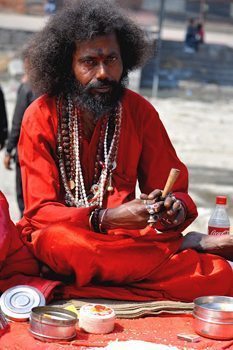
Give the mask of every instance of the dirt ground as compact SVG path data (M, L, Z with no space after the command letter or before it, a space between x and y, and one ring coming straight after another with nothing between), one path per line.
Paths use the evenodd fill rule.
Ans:
M151 100L157 109L175 147L179 156L188 167L190 175L190 182L189 191L198 206L199 216L196 220L188 229L206 231L209 217L214 205L216 195L226 195L228 198L228 211L231 221L231 226L233 226L233 137L233 104L232 100L233 88L223 88L212 85L203 85L187 83L183 83L179 90L171 92L161 92L159 98Z
M184 82L180 84L180 90L170 91L160 91L157 97L149 99L157 109L178 154L181 159L188 167L190 175L190 193L198 206L199 216L195 221L186 231L192 230L207 231L207 224L209 217L214 205L216 195L227 195L228 199L228 211L233 227L233 108L233 103L232 98L233 92L233 88L223 88L212 85L200 85L193 83L186 83ZM15 197L15 176L14 169L10 171L5 170L3 166L3 159L4 151L0 151L0 188L9 201L11 216L14 222L20 219ZM12 116L15 102L15 98L17 87L17 82L13 80L1 82L6 98L8 115L10 120Z

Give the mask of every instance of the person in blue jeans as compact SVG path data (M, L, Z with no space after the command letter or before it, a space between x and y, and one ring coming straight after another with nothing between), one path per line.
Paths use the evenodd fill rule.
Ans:
M185 52L192 53L196 52L197 50L197 40L196 38L197 30L194 19L192 17L189 21L189 25L188 23L185 39Z

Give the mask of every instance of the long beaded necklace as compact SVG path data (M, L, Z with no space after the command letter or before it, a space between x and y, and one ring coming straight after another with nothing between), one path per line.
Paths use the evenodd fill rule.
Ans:
M99 142L96 156L93 183L89 191L87 193L85 186L80 157L80 151L82 140L82 127L79 109L74 105L70 96L66 97L59 97L57 100L58 124L58 133L57 138L58 146L57 150L58 154L60 172L62 181L65 191L65 201L68 206L85 207L95 206L102 207L104 195L106 190L110 192L113 191L112 182L112 172L116 166L116 161L118 150L119 140L121 127L122 111L122 107L120 103L115 110L115 115L108 115L103 117L100 134L100 142Z

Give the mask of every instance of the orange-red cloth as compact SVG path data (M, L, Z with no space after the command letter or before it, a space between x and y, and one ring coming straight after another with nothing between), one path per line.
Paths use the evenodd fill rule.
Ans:
M39 277L39 269L38 262L29 250L27 246L23 243L19 236L19 233L14 224L10 219L8 205L7 201L4 195L0 191L0 291L3 292L9 288L19 285L29 285L37 288L43 293L47 300L52 300L54 288L61 283L58 282L46 280Z
M114 192L105 198L104 207L115 207L135 197L135 186L138 179L141 192L148 193L157 188L163 188L170 169L173 167L181 170L180 176L174 186L174 193L185 205L187 212L186 222L175 230L161 234L148 227L143 230L110 230L107 235L99 234L90 231L88 223L90 208L68 208L64 202L64 191L59 174L57 153L57 116L55 99L44 95L31 104L24 117L19 145L19 153L20 157L26 208L24 217L18 225L23 240L37 258L49 265L55 272L66 275L75 274L75 284L61 289L62 296L105 297L120 299L146 300L153 299L169 299L189 301L200 295L215 294L232 294L233 276L231 268L225 260L211 255L199 254L192 250L176 253L182 242L181 231L193 221L197 214L195 205L187 193L188 185L188 173L184 164L179 160L157 113L150 103L136 93L126 90L122 103L123 109L122 127L119 143L117 166L113 173ZM90 188L93 178L97 145L99 141L101 118L97 124L90 143L84 138L81 148L81 160L86 188Z

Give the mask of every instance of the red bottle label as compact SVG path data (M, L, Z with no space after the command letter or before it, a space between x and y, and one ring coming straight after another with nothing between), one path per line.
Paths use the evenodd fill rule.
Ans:
M208 234L211 235L222 235L229 234L230 232L230 227L220 228L221 227L216 227L208 226Z

